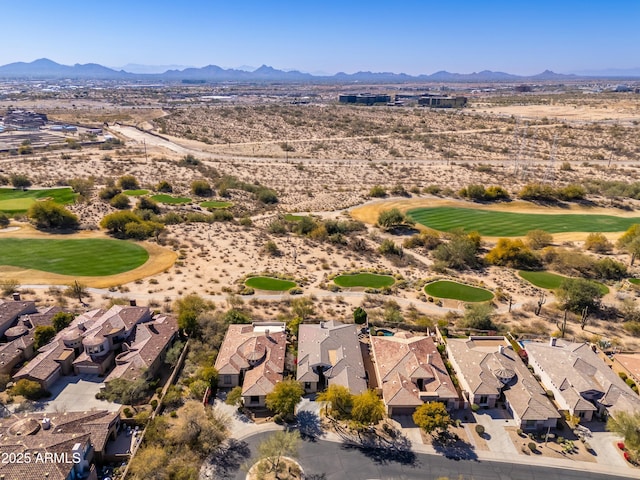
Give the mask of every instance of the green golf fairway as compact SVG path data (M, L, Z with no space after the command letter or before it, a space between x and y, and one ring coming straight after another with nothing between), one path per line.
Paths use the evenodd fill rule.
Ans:
M631 278L630 277L629 282L635 285L640 285L640 279L638 278Z
M74 203L77 196L70 187L36 190L19 190L8 188L0 188L0 211L11 214L18 213L25 213L33 203L38 200L50 199L60 204L69 204Z
M519 271L518 275L531 283L537 287L552 290L559 288L563 280L568 277L544 271ZM603 283L592 280L592 282L596 284L603 295L609 294L609 288Z
M72 276L104 276L122 273L133 269L145 263L149 257L147 250L136 244L128 241L105 239L32 239L0 238L0 264Z
M141 189L138 189L134 190L126 190L123 192L125 195L132 196L140 196L145 195L149 193L149 190Z
M334 283L341 287L360 287L379 288L391 286L395 283L395 279L391 276L368 273L359 273L357 274L350 274L340 275L334 278Z
M453 299L468 302L482 302L491 300L494 296L491 292L485 289L466 285L451 281L440 280L442 281L436 281L425 286L425 292L433 297Z
M604 215L578 214L539 214L506 212L450 207L435 207L433 208L420 208L408 210L407 214L418 223L433 229L443 231L449 231L459 228L463 228L467 231L477 231L480 235L498 237L521 236L526 235L530 230L541 229L550 233L573 232L621 232L627 230L631 225L640 223L640 217L626 218Z
M231 202L221 201L206 201L200 203L200 206L206 208L214 208L218 209L227 208L233 205Z
M152 199L158 202L165 204L182 204L191 202L191 199L186 197L174 197L169 195L163 194L159 194L151 196Z
M296 282L269 277L260 276L248 278L245 282L246 286L261 290L278 291L285 291L290 289L296 286Z

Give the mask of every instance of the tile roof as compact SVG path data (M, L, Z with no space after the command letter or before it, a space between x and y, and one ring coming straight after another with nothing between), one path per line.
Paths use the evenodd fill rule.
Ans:
M616 361L626 369L636 379L640 380L640 353L636 353L624 354L619 353L614 355L614 361Z
M417 406L428 400L439 400L458 399L458 395L442 359L432 338L424 336L374 336L370 338L378 383L381 387L385 404L393 406ZM422 383L422 389L418 388L418 382Z
M283 323L273 324L273 332L264 330L263 324L257 322L253 324L234 324L229 326L215 363L215 367L220 374L239 374L245 370L243 385L243 396L265 395L271 392L274 385L283 379L286 350L286 336Z
M303 382L316 382L320 379L313 368L322 368L329 384L335 384L345 386L354 394L359 394L367 389L366 377L358 336L358 326L351 324L343 324L339 322L331 321L318 324L303 324L299 326L298 347L297 380Z
M0 337L4 332L4 331L12 325L18 318L21 315L32 313L38 313L34 302L30 301L8 301L0 300Z
M632 391L620 377L608 366L604 362L588 344L582 343L569 342L562 339L557 339L555 344L534 342L527 344L527 352L531 360L537 363L540 367L549 377L554 386L559 390L567 403L575 410L597 410L587 398L593 398L599 403L607 408L608 412L613 415L619 411L640 411L640 397Z
M60 336L60 331L55 339L50 343L42 347L38 350L40 353L19 370L13 377L16 378L28 377L43 381L47 380L60 366L58 359L65 353L73 350L66 348Z
M447 345L450 353L453 357L453 363L459 367L459 374L469 386L475 395L499 395L502 391L514 413L523 421L530 420L546 420L561 417L547 396L545 391L540 385L504 338L497 342L495 338L482 339L471 337L467 339L447 339Z

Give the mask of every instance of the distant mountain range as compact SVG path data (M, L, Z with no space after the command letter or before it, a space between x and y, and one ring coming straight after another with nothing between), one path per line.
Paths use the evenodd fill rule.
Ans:
M313 75L295 70L283 71L264 65L252 71L237 69L225 69L215 65L196 68L171 69L158 73L159 66L128 65L130 71L118 70L92 63L86 64L62 65L48 59L40 59L29 63L18 62L0 66L0 79L79 79L188 82L225 82L229 81L252 82L291 82L386 83L435 82L516 82L555 81L575 80L581 77L574 74L560 74L547 70L534 76L521 76L502 72L486 71L464 74L439 71L430 75L420 75L414 76L401 73L383 72L360 72L349 74L341 72L330 76ZM640 74L640 70L618 71L629 72L630 77Z

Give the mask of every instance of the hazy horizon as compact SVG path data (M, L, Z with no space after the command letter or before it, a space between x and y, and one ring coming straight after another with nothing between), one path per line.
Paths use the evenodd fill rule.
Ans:
M277 69L327 73L367 71L418 74L429 74L442 70L459 73L468 73L489 70L531 76L548 69L558 73L588 71L640 69L635 47L640 41L640 33L635 24L640 15L640 2L621 0L614 7L593 1L539 2L527 5L497 0L482 2L459 0L453 3L416 1L341 3L329 0L318 6L302 4L288 0L234 4L189 0L178 6L163 0L152 2L128 2L116 0L104 5L69 0L64 5L27 0L3 4L5 19L28 19L26 22L9 21L3 25L4 37L13 39L11 49L0 50L0 64L48 58L61 64L96 63L107 66L163 66L168 65L200 67L213 64L228 68L265 64Z

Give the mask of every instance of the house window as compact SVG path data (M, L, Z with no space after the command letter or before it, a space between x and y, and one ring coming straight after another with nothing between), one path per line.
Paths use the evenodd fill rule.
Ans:
M224 375L223 378L223 383L229 385L227 384L231 384L231 375Z
M580 418L584 418L585 416L585 412L583 411L579 411L578 413L578 417Z
M251 396L250 399L250 403L252 404L259 403L259 396Z
M311 388L311 383L309 382L305 382L304 385L305 390L310 390Z
M481 397L480 395L479 404L482 405L487 405L488 403L488 396L486 395L482 395Z
M535 427L536 423L536 421L534 420L526 420L525 423L525 428L528 429Z

